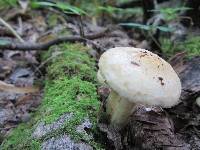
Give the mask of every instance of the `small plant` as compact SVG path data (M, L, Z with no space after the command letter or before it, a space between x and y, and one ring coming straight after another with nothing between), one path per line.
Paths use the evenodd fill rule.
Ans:
M104 12L107 13L111 15L118 14L118 13L121 14L129 13L130 14L141 14L141 9L139 8L128 8L124 9L110 6L100 6L97 8L100 12Z
M55 2L47 2L44 1L40 2L32 2L32 6L35 7L43 7L41 6L46 7L53 7L58 9L62 11L67 14L83 15L87 15L87 13L83 10L75 6L73 6L67 3L59 2L53 3Z
M161 12L159 13L163 14L165 20L168 21L169 21L179 18L179 12L182 11L189 10L192 8L186 7L181 7L177 8L163 8L156 10L151 10L149 11L156 12Z
M136 23L121 23L118 25L125 26L134 28L138 28L144 30L151 31L155 29L157 29L164 32L171 32L175 30L172 28L167 27L163 26L159 26L147 25Z
M122 9L110 6L100 6L96 9L98 9L98 11L103 12L105 12L109 14L112 14L118 11L122 11L120 10Z
M17 5L17 0L0 0L0 10L4 8L5 10L5 7L16 7Z
M200 37L195 36L197 37L188 37L188 39L186 41L177 43L173 43L173 42L169 40L171 39L163 38L159 41L161 41L161 47L162 51L165 55L166 56L169 58L179 52L184 51L187 53L187 58L191 58L195 56L200 56Z
M175 46L171 40L167 38L160 38L161 48L163 54L168 58L169 58L175 54L176 53L176 49Z

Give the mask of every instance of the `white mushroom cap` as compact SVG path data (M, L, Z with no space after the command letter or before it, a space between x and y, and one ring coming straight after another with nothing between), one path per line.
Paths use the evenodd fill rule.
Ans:
M102 76L100 70L98 70L97 74L97 78L99 82L99 83L103 84L107 84L105 82L105 80Z
M196 100L197 105L200 107L200 98L199 96Z
M131 102L154 106L171 107L175 105L179 102L179 98L181 93L181 85L180 80L176 73L171 66L171 65L157 55L149 51L142 49L130 47L116 47L109 50L103 53L99 61L99 73L101 76L110 87L121 96L127 99Z

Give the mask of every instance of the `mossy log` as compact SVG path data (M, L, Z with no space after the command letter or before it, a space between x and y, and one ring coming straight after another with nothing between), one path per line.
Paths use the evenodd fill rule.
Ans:
M24 150L52 149L101 149L101 146L95 141L96 123L96 118L99 105L97 91L95 60L87 54L88 48L80 44L69 44L67 43L51 47L48 52L42 55L42 60L46 61L46 77L44 89L44 94L42 102L40 106L36 112L32 114L32 118L30 122L21 124L11 132L7 138L3 142L0 149L7 150L9 149L16 150L22 149Z

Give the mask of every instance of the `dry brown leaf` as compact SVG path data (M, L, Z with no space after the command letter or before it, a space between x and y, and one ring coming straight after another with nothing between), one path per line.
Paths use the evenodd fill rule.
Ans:
M39 88L37 87L17 87L11 84L8 84L2 81L0 81L0 91L8 92L17 93L22 93L20 94L27 93L34 93L39 92Z

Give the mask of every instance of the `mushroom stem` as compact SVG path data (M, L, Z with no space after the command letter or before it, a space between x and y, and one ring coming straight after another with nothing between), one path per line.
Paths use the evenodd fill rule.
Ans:
M113 125L117 125L119 127L123 127L128 121L129 116L131 115L133 111L133 106L134 108L135 104L124 98L119 96L116 92L112 90L107 100L106 109L107 113L110 117L111 124Z

